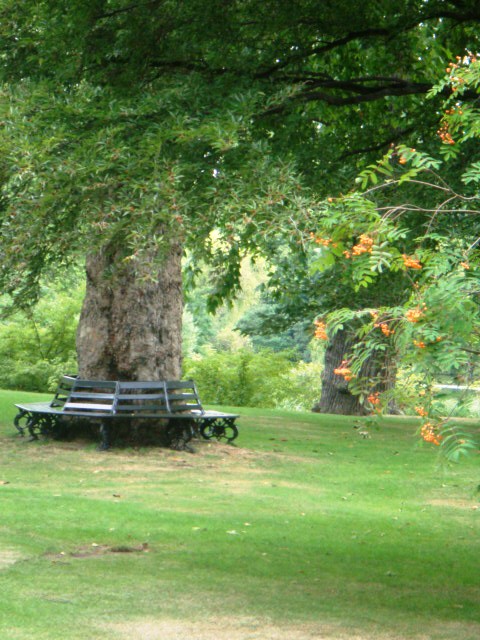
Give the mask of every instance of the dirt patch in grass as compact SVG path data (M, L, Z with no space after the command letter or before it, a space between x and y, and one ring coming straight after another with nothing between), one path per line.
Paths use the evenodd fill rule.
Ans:
M132 448L113 447L110 451L102 452L88 447L86 443L79 441L66 443L48 440L35 443L22 441L17 443L17 451L26 452L29 459L33 462L43 462L54 463L62 471L66 464L73 471L77 470L86 473L139 473L178 472L179 468L204 469L222 468L226 465L236 464L247 467L256 463L260 460L268 458L271 454L254 451L214 441L199 440L194 442L194 453L173 450L154 446L136 449Z
M9 566L14 564L23 558L22 554L16 550L8 549L0 549L0 570L7 568Z
M191 457L195 460L199 459L206 462L210 462L214 461L219 462L228 461L229 463L233 460L243 463L256 462L260 460L267 459L271 456L270 452L255 451L238 446L215 441L196 440L192 442L195 452Z
M68 558L75 558L82 559L102 556L108 554L148 553L150 550L148 543L131 544L111 546L94 543L90 545L86 545L69 552L51 553L47 553L43 556L53 561L57 561Z
M113 471L120 473L153 472L176 472L180 469L207 470L216 470L223 471L227 465L229 470L234 469L242 471L242 466L248 474L255 472L256 463L271 456L271 454L257 452L217 442L195 441L195 453L171 451L167 449L151 448L134 451L113 450L106 453L97 453L92 458L90 452L82 456L84 460L92 460L95 464L97 473Z
M476 510L480 509L478 499L473 500L459 499L434 499L429 501L429 505L435 506L453 508L463 510Z
M389 636L356 635L356 633L338 628L333 625L317 624L277 625L267 620L252 618L221 617L202 621L155 620L134 622L128 622L121 624L109 625L115 632L118 638L124 638L130 640L255 640L368 640L401 640L397 637Z
M358 630L338 624L320 623L276 624L268 619L249 617L211 617L203 621L182 621L173 619L132 621L121 623L109 624L108 628L114 632L117 639L134 640L435 640L449 640L453 637L477 638L479 625L466 623L443 622L430 625L428 631L419 631L409 630L404 633L398 629L391 633L387 631Z
M270 461L279 455L278 452L266 451L255 451L213 440L195 439L192 443L193 453L186 451L176 451L158 446L148 446L139 448L115 446L105 453L92 448L91 443L81 440L66 442L47 440L31 443L24 440L18 440L16 450L26 451L33 461L55 461L60 467L64 464L86 471L89 467L98 472L114 470L121 472L138 471L140 467L144 472L177 471L179 467L200 469L205 468L222 468L226 465L237 464L241 466L249 467L266 460ZM72 452L79 456L72 456Z

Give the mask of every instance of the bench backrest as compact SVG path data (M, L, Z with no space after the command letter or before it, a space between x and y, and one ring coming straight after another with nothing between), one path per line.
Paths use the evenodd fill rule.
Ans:
M74 412L132 416L191 413L203 414L204 410L201 404L196 387L193 381L145 381L131 382L83 380L65 376L60 382L54 399L50 406L63 407L63 412Z
M115 409L116 414L132 414L136 415L158 413L167 413L174 414L188 412L204 413L195 385L192 381L158 381L152 382L140 381L138 382L118 382L118 388L117 403Z
M170 413L180 413L185 412L204 413L204 410L201 404L195 384L192 380L186 381L166 381L165 384Z
M93 381L76 379L70 392L68 397L63 406L63 412L75 411L78 412L89 412L111 414L115 413L117 389L118 383L115 381Z
M59 382L53 399L50 404L51 407L56 408L60 408L64 406L71 392L74 385L76 379L75 376L62 376Z
M164 381L156 381L154 382L119 382L116 408L116 412L123 415L132 414L141 415L141 414L164 413L168 413L168 404Z

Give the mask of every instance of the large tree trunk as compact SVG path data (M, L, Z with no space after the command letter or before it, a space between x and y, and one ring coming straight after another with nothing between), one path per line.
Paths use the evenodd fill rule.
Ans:
M181 375L181 330L183 302L182 296L181 249L177 244L172 244L161 261L151 259L149 265L142 264L140 273L132 261L124 263L120 252L108 247L87 257L86 265L87 287L77 334L77 351L80 377L89 379L136 380L179 379Z
M364 415L370 411L360 402L360 397L350 392L348 382L341 376L334 373L334 369L338 368L351 351L352 347L351 333L345 329L339 331L330 339L325 352L324 370L322 376L322 389L320 401L313 408L313 412L348 415ZM373 381L370 392L377 391L381 392L394 387L396 375L396 363L383 352L376 353L364 363L360 376Z
M364 414L363 406L360 404L358 396L354 396L348 389L348 384L343 377L335 374L334 369L338 367L345 358L351 347L351 343L347 330L340 330L329 341L326 348L324 362L324 369L322 375L322 388L320 401L313 408L313 412L349 415L360 415Z

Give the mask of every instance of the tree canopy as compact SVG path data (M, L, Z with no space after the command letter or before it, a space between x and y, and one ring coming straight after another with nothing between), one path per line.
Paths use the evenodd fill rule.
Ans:
M427 109L424 102L446 60L467 49L478 50L480 9L474 0L367 0L353 10L350 2L303 0L281 4L269 0L97 1L64 0L4 1L0 10L0 102L1 256L0 285L20 305L37 298L41 276L84 253L91 253L89 283L108 293L115 272L123 272L115 287L124 287L128 273L135 281L158 286L158 264L171 260L178 268L180 251L189 250L190 273L195 275L200 259L212 263L212 307L237 289L243 255L281 256L309 250L310 233L334 240L337 254L350 251L360 258L348 273L357 285L372 284L380 270L389 270L389 252L371 241L367 230L398 203L375 185L374 198L357 194L338 199L339 194L349 192L359 171L385 151L389 162L398 157L408 165L401 185L411 189L414 210L403 210L403 227L385 226L385 242L411 247L430 217L418 215L428 198L429 186L419 187L412 172L425 168L425 156L409 150L420 148L428 156L436 145L439 114L451 87L446 82L431 94ZM476 104L476 83L465 82L461 104ZM363 173L365 184L376 180L388 162ZM458 159L450 172L452 189L459 180ZM101 278L93 278L93 267L101 265ZM375 263L360 267L369 256ZM144 299L153 293L145 284ZM121 322L125 308L116 309ZM456 219L455 229L466 224Z
M44 267L58 264L87 241L123 243L125 259L135 259L171 233L219 267L219 297L236 288L239 259L244 252L271 251L275 237L294 234L294 224L307 226L310 198L340 184L349 185L362 162L395 141L431 140L435 109L425 110L422 103L446 52L477 44L478 3L459 1L405 1L391 6L391 2L366 2L352 12L350 3L305 0L286 5L264 1L236 2L188 0L176 2L108 0L92 2L45 0L38 2L4 2L0 13L2 44L0 52L3 121L2 282L5 291L33 290ZM222 242L211 244L211 229L220 229Z

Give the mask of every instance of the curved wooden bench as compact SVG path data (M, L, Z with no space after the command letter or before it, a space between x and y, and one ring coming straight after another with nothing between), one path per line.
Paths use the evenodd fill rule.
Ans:
M22 404L15 404L19 411L14 420L15 427L23 437L27 431L33 439L38 439L38 434L59 436L66 421L76 417L99 422L101 440L99 448L103 450L110 448L111 430L117 420L168 421L165 432L168 446L183 450L197 431L205 438L223 439L230 443L238 436L238 430L235 424L238 415L213 411L207 411L202 407L195 384L192 380L184 381L175 380L126 382L120 381L85 380L72 376L63 376L59 382L54 398L49 402Z

